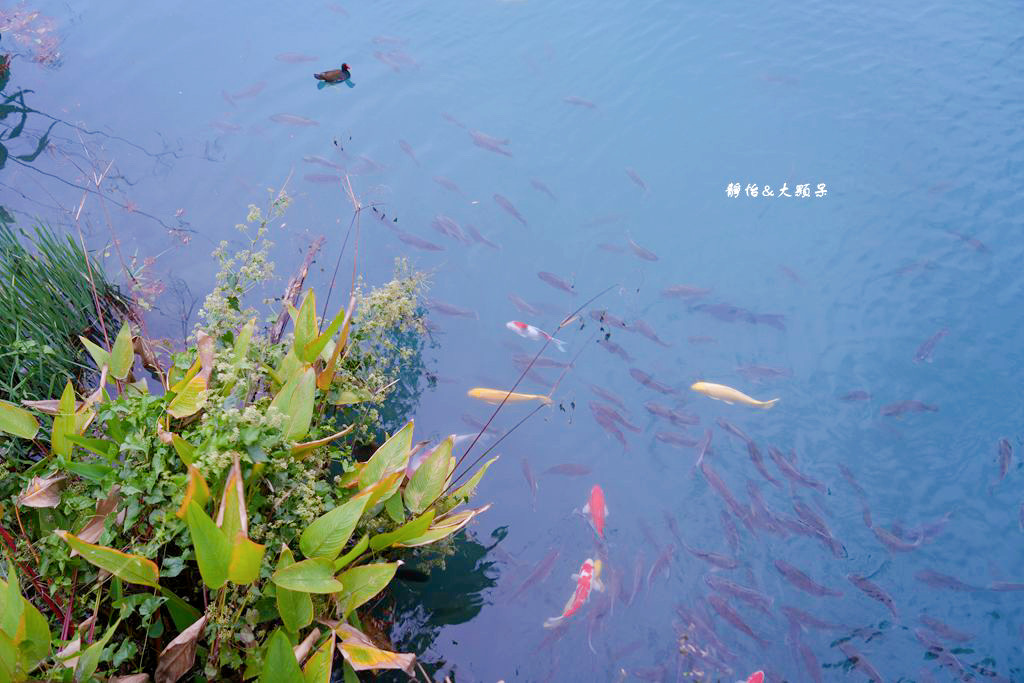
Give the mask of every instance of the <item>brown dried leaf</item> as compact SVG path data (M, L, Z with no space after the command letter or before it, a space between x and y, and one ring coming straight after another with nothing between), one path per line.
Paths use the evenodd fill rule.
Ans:
M141 673L139 674L135 674L124 676L116 676L109 679L107 683L148 683L150 679L148 674Z
M82 541L94 544L98 542L104 528L107 517L115 510L120 500L120 487L115 484L106 498L97 502L96 512L87 522L83 529L75 535ZM73 550L70 555L72 557L77 556L78 552Z
M66 646L58 651L55 655L56 660L60 662L66 668L74 669L78 661L78 654L81 648L81 638L79 635Z
M202 368L198 375L202 377L207 386L209 385L209 379L212 373L214 364L214 340L203 331L199 331L197 335L197 341L198 353Z
M165 444L169 445L173 445L173 433L164 430L162 425L158 420L157 425L157 434L160 441Z
M34 477L25 491L20 494L17 500L17 505L38 508L51 508L56 506L60 500L59 492L62 487L62 482L66 479L66 475L56 475L46 478Z
M195 658L197 641L207 620L205 615L182 632L160 653L157 666L154 673L155 683L175 683L192 668Z
M59 399L49 399L36 401L28 400L23 400L21 404L49 415L57 415L59 411ZM76 408L81 404L76 404Z
M318 628L314 628L303 641L293 648L296 659L300 666L306 658L313 646L320 637L321 632Z

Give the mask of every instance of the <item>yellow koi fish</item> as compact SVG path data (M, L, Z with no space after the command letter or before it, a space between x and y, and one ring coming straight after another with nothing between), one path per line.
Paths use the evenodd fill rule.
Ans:
M500 404L504 399L507 403L518 402L524 402L537 400L546 405L550 405L553 401L547 396L543 395L519 393L502 390L478 387L471 389L467 392L468 396L492 404Z
M691 389L716 400L720 400L728 404L740 403L746 405L768 409L772 408L778 401L778 398L767 401L761 401L754 399L738 390L724 385L700 381L693 384Z

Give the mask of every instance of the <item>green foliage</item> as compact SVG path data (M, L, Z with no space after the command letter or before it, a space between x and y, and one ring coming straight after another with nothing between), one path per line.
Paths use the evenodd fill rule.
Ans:
M354 446L383 432L378 421L400 368L415 367L422 342L402 346L401 334L419 334L421 276L409 273L381 289L359 294L322 328L311 289L293 314L298 330L280 343L271 343L242 302L272 271L261 236L268 222L255 210L256 236L245 251L229 258L219 249L222 272L204 307L205 330L197 330L191 347L172 356L163 393L150 394L124 390L135 360L130 326L124 324L111 346L95 341L82 347L107 371L101 376L110 386L75 387L67 378L53 418L4 409L0 429L20 437L50 432L52 444L37 462L10 477L25 495L0 508L3 528L15 528L14 505L34 546L17 545L16 561L32 563L40 583L65 606L74 592L72 640L54 643L64 654L50 655L50 635L65 626L54 603L45 615L19 594L22 584L11 565L0 601L0 680L52 676L78 680L139 672L192 672L209 680L268 680L323 681L330 669L335 639L347 665L355 669L410 668L414 656L392 652L360 631L358 611L388 587L404 557L421 552L406 549L449 538L483 510L452 510L469 496L442 498L452 475L451 440L444 441L409 479L406 472L414 434L411 420L399 428L363 463L352 456ZM291 648L304 639L311 657L304 669ZM361 403L336 409L338 396L365 396ZM275 217L288 201L279 195L270 212ZM21 636L23 622L36 630L30 641ZM332 623L332 631L321 635L314 624Z

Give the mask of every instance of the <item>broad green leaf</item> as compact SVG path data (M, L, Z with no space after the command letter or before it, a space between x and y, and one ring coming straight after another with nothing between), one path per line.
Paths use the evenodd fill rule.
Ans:
M294 325L294 350L298 358L305 363L312 363L316 358L319 352L310 355L308 349L317 337L316 307L315 294L311 287L306 293L298 311L292 305L288 306Z
M334 405L349 405L364 402L373 398L372 392L361 388L345 389L338 392L337 396L330 401Z
M260 569L266 546L256 543L239 531L236 535L231 550L231 554L228 569L228 579L233 583L240 585L247 585L253 583L259 576Z
M472 477L463 485L457 489L450 498L452 501L452 507L469 501L478 485L489 468L501 456L495 456L482 465Z
M167 600L164 605L170 615L175 627L180 631L185 629L192 624L202 616L200 612L164 586L161 586L161 593Z
M287 381L269 405L276 408L288 417L283 430L286 439L293 441L301 439L308 433L313 412L315 388L315 373L311 367L306 367L303 371L295 374Z
M24 630L24 637L19 646L20 655L23 662L25 671L30 671L51 654L51 635L46 618L28 600L23 600L24 610L23 614Z
M227 538L194 499L187 506L186 518L201 575L205 584L212 589L220 589L228 580L228 568L230 560L231 545Z
M412 440L414 422L410 420L406 425L383 444L366 463L359 480L362 489L372 485L381 479L385 474L398 469L404 470L407 464Z
M347 618L351 612L371 599L386 587L394 576L401 562L373 564L352 567L337 577L344 587L338 598L338 604L342 614L342 618Z
M170 388L170 392L177 393L181 392L192 379L199 374L201 367L201 359L197 356L195 360L183 377L176 382L169 381ZM172 368L172 375L175 375L175 371L179 369L176 366Z
M369 547L374 551L379 551L392 545L404 542L422 536L429 528L435 517L435 510L429 508L425 513L391 532L376 535L370 540Z
M0 400L0 432L27 439L34 439L39 429L39 423L31 413L11 403Z
M271 375L277 383L283 385L298 372L304 369L305 365L295 354L293 349L290 349L281 360L276 371L271 371Z
M109 465L101 463L84 463L69 461L63 461L62 468L83 478L98 483L103 481L106 476L113 472L113 468Z
M402 500L402 495L400 491L397 491L387 499L384 504L384 508L391 520L399 524L405 523L405 511Z
M331 351L330 358L326 361L326 365L324 369L317 378L317 386L322 390L326 390L331 384L335 376L337 362L341 354L344 352L347 345L352 316L355 310L356 299L353 292L350 300L342 327L339 340Z
M195 447L178 434L172 434L172 446L178 455L186 466L192 465L195 458Z
M232 359L233 363L236 367L247 359L252 336L256 322L256 318L253 318L241 328L235 338Z
M17 573L13 562L8 558L7 565L7 582L0 581L0 631L6 633L12 638L18 638L19 625L22 621L25 603L21 594Z
M201 510L209 500L211 495L208 485L197 468L192 465L188 465L188 482L182 503L176 514L180 518L185 518L186 516L189 503L193 501L197 502Z
M335 636L332 630L325 641L307 661L303 669L304 683L329 683L333 660L333 653L335 645Z
M75 393L69 379L66 384L59 403L58 414L54 417L51 438L51 449L54 454L70 458L74 445L67 439L68 435L76 434L75 423Z
M282 629L276 629L269 639L263 659L263 667L257 683L304 683L304 678L293 651L292 646Z
M167 412L173 417L181 419L195 414L204 406L206 398L204 393L207 387L207 379L201 375L197 374L186 382L171 400L167 407Z
M333 562L327 558L315 558L301 561L275 571L271 580L279 587L295 591L321 594L336 593L342 590L343 584L333 577Z
M406 486L404 492L404 501L407 508L414 514L419 514L429 507L442 493L448 474L448 468L455 435L451 435L437 446L421 463Z
M411 676L416 657L412 654L396 653L377 648L367 636L351 625L342 623L335 630L341 641L338 646L347 662L357 671L383 669L401 669Z
M18 649L12 638L2 631L0 631L0 681L15 681L15 674L19 668L19 664Z
M97 438L74 435L68 435L66 438L72 443L109 460L111 460L118 452L118 445L112 441Z
M466 510L449 515L441 520L435 520L434 526L419 537L398 543L399 547L416 547L430 544L452 535L462 529L476 516L490 508L490 503L478 509L472 510Z
M306 592L299 592L276 586L276 602L279 614L287 630L292 633L296 633L313 622L313 608L311 596ZM279 570L292 565L295 563L294 557L288 546L283 546L275 569Z
M352 562L368 549L369 545L369 534L363 536L355 546L334 562L334 571L336 572L341 570Z
M109 627L101 639L95 642L79 655L78 661L75 667L74 675L73 679L75 683L84 683L91 680L99 664L104 649L114 634L121 621L120 617L113 625Z
M87 338L82 336L78 336L81 342L94 361L97 368L101 368L109 363L110 353Z
M92 564L111 573L126 582L158 588L159 571L155 563L148 559L139 555L123 553L112 548L86 543L75 536L65 531L56 531L55 533L86 560Z
M114 342L113 347L109 355L109 371L111 376L119 380L124 380L128 375L133 365L134 355L130 322L125 322L119 332Z
M334 508L312 522L300 535L300 549L306 558L325 558L332 560L338 556L350 538L369 501L369 496L356 496Z

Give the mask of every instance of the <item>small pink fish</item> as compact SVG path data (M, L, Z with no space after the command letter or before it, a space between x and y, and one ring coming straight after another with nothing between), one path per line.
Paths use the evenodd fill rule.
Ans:
M524 338L536 341L545 340L553 342L560 351L565 352L566 350L564 341L556 339L534 326L518 321L510 321L505 324L507 328Z
M592 525L599 538L604 539L604 527L605 521L608 515L608 510L605 500L603 491L599 485L594 485L592 489L587 503L582 509L582 513L589 516Z
M600 580L601 566L601 561L588 558L583 562L579 574L574 574L573 578L577 583L573 594L565 606L561 615L547 619L544 623L544 627L550 629L559 626L563 621L579 611L589 598L592 589L600 591L605 590Z

